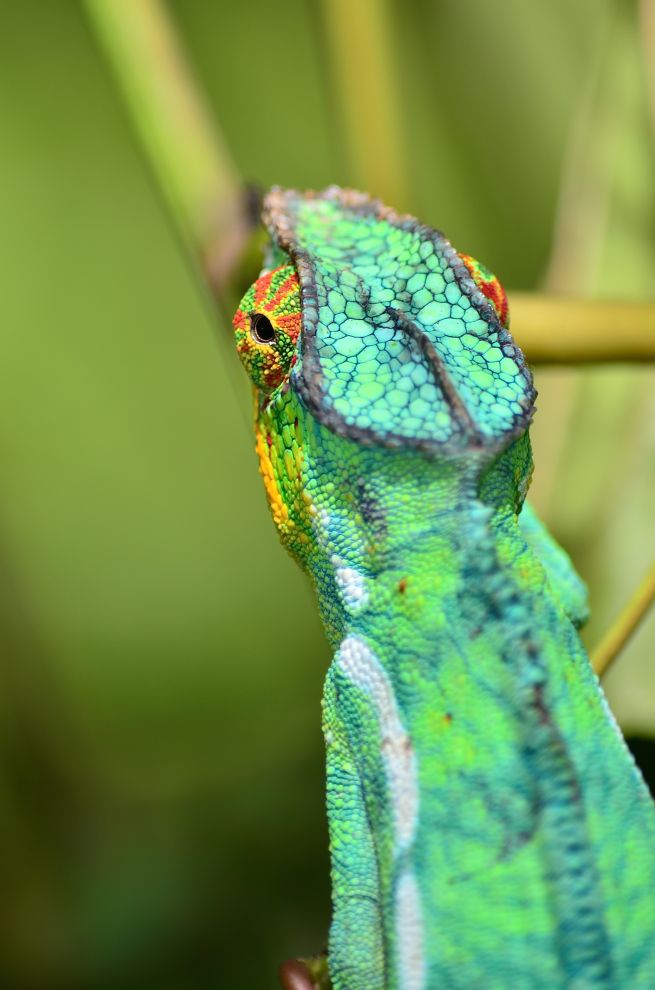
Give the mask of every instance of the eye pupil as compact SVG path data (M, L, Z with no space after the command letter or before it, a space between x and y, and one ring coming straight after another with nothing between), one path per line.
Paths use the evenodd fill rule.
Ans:
M255 340L261 343L268 344L272 343L276 338L275 330L270 320L264 314L254 313L251 316L251 331Z

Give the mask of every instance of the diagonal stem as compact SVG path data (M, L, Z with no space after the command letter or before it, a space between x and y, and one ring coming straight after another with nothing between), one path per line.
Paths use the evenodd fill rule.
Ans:
M243 188L233 161L195 81L162 0L81 0L88 19L121 89L134 127L179 230L202 260L208 280L219 296L233 266L238 261L250 232Z
M594 670L599 677L604 675L638 627L655 599L655 565L653 565L627 604L601 642L591 653L591 661Z

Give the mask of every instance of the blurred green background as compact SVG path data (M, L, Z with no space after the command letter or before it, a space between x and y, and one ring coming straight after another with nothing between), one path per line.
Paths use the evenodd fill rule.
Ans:
M1 830L0 985L9 990L99 990L109 988L268 990L280 959L322 947L329 915L319 700L328 657L309 588L279 545L268 516L252 447L248 388L231 352L228 327L217 327L207 296L173 229L110 74L76 0L4 0L0 8L0 310L2 314L0 412L0 816ZM463 1L366 2L386 15L393 40L383 98L394 102L394 130L368 149L357 144L358 122L367 112L367 37L353 75L340 66L340 37L347 28L342 0L228 3L176 0L169 9L243 178L261 185L364 184L445 231L459 248L482 258L508 286L630 298L652 298L655 281L655 191L653 5L629 0ZM654 546L655 392L651 367L539 370L534 500L590 584L594 616L586 641L595 643L650 563ZM610 702L628 735L655 736L655 622L650 618L606 681Z

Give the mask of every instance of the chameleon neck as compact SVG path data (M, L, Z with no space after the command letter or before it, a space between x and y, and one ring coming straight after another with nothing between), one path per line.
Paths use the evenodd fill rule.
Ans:
M305 435L304 444L320 446L321 463L330 465L327 474L313 479L310 469L304 472L304 492L311 506L311 551L302 558L315 583L321 612L331 644L336 648L347 635L366 635L385 651L390 663L401 662L403 643L411 642L413 655L433 656L435 638L448 632L442 607L451 595L460 595L472 626L464 634L474 640L479 619L469 601L471 588L463 587L467 566L479 569L483 559L492 570L499 553L508 558L526 548L512 543L513 536L520 539L515 523L533 466L527 433L487 470L471 456L438 460L410 450L366 449L366 471L360 463L362 448L312 423L310 436ZM523 556L527 579L544 584L543 570L536 559ZM313 450L306 462L313 465L319 453ZM464 615L458 612L459 627Z

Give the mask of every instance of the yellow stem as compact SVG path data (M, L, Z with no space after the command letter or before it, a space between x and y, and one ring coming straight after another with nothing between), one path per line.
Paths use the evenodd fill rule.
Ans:
M598 362L655 361L655 303L643 302L621 302L573 298L517 292L509 294L512 334L531 362L549 364L576 364Z
M633 595L608 632L591 654L592 667L598 676L602 676L616 658L640 624L655 599L655 564L650 570L635 591Z
M411 206L407 151L409 143L406 137L400 100L401 80L396 68L397 53L389 0L323 0L323 15L326 27L326 39L331 67L330 78L333 82L349 160L350 181L397 208L405 210Z

